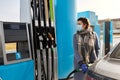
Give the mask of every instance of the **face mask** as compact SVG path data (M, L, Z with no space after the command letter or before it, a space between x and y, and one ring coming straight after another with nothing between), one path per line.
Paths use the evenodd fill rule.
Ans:
M82 25L78 25L77 27L78 29L76 30L80 30L78 31L82 30Z

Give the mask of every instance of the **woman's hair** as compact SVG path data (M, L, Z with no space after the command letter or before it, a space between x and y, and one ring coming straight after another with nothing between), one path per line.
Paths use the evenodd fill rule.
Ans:
M84 29L88 29L88 28L90 25L90 23L88 19L84 17L81 17L76 20L78 21L83 21L81 22L85 25L86 23L86 28Z

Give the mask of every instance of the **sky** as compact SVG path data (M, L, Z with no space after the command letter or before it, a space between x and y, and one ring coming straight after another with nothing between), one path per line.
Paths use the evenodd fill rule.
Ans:
M98 15L98 19L103 19L112 18L110 19L115 18L120 18L120 0L77 0L77 12L88 11L88 10L93 11Z
M120 7L119 5L120 1L118 0L76 0L77 2L76 6L77 8L77 12L87 11L90 10L88 11L93 11L97 14L95 15L98 15L98 19L114 18L120 18ZM0 21L20 21L20 0L0 0Z
M14 21L18 22L19 21L20 9L20 3L19 5L20 1L19 3L20 0L0 0L0 21L9 21L14 22Z

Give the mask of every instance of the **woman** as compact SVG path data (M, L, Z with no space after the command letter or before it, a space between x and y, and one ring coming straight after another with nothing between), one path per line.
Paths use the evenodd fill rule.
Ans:
M92 31L91 27L90 29L90 24L87 18L81 17L77 20L77 24L79 25L79 29L76 33L76 35L75 33L73 38L74 52L74 68L76 69L81 68L82 70L82 72L75 73L74 76L74 80L84 80L84 75L85 77L84 73L85 74L88 68L87 69L87 64L91 63L95 63L93 62L97 59L99 52L100 49L99 44L98 38L96 33Z

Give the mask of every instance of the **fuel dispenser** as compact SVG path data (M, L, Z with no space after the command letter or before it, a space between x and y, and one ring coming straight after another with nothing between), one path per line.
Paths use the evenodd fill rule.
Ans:
M0 78L3 80L34 80L34 66L31 54L31 48L30 37L29 28L30 28L29 24L25 23L8 22L0 22Z

